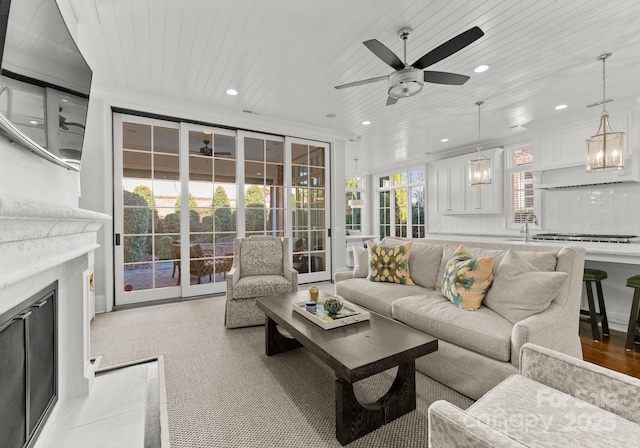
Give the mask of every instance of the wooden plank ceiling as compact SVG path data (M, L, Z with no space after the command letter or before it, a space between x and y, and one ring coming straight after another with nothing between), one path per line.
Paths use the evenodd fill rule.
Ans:
M640 97L640 3L636 0L540 0L534 1L382 0L70 0L90 51L86 56L93 69L95 85L111 88L138 90L212 104L222 108L253 111L267 117L308 124L347 133L360 143L349 143L346 159L353 170L353 158L359 158L358 170L368 173L389 165L425 158L425 153L435 154L476 145L478 135L477 101L482 101L482 143L501 142L537 123L584 113L586 105L601 100L601 64L595 57L606 52L615 53L607 62L607 95L619 101ZM486 36L428 69L461 73L472 77L463 87L426 84L421 93L387 108L387 82L382 82L341 90L333 89L336 85L389 74L393 71L361 44L367 39L377 39L403 58L403 45L396 32L405 25L415 29L408 43L407 60L410 64L431 49L473 26L479 26ZM473 73L479 64L491 65L487 73ZM230 87L240 92L235 98L224 93ZM595 132L599 111L592 109ZM570 105L563 111L553 110L560 103ZM363 119L373 123L363 127Z

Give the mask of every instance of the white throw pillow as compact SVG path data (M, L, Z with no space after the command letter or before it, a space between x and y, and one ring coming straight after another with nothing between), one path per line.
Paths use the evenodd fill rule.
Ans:
M358 245L353 245L352 248L354 263L353 278L366 278L368 274L369 264L369 259L368 250Z
M551 303L562 286L568 278L568 274L563 272L547 272L541 271L512 250L508 250L498 267L496 271L493 283L484 300L483 304L511 322L516 323L528 317L546 310Z

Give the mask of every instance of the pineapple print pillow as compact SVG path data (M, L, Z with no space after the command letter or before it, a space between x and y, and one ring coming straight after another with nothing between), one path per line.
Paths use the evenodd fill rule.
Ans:
M409 285L414 285L409 272L409 260L412 242L407 243L399 246L391 247L378 246L371 242L368 242L369 258L369 269L367 279L371 281L380 282L388 282Z
M447 263L441 286L442 294L453 303L460 308L467 310L474 311L479 308L486 293L492 283L494 277L493 270L493 257L488 257L474 258L463 246L459 246L453 254Z

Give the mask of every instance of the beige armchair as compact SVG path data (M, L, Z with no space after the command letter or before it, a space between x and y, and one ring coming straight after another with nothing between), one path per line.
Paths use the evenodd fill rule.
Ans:
M637 446L640 439L640 380L534 344L525 343L520 351L520 374L510 376L465 410L445 401L436 401L428 408L429 430L429 446L433 448L448 448L467 446L492 448L501 447L610 447Z
M298 272L291 267L288 239L265 236L254 236L247 238L234 238L234 252L233 265L226 278L227 288L225 311L225 327L233 328L260 325L264 324L265 317L262 311L255 304L256 298L289 293L298 290Z

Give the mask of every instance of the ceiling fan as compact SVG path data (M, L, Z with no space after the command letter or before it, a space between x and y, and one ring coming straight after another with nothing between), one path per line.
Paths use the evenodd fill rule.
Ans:
M424 69L448 57L469 45L484 35L483 31L476 26L458 35L425 54L411 65L406 63L407 42L413 30L407 27L400 29L397 36L404 41L404 62L387 47L378 40L374 39L363 42L366 47L384 62L396 70L389 75L362 80L337 86L334 88L341 89L387 80L389 84L387 106L395 104L399 99L409 97L419 93L422 89L424 82L452 85L461 85L470 80L469 76L452 73L436 71L421 71Z
M85 126L83 124L79 123L72 122L68 122L66 117L63 116L62 113L63 108L59 107L59 127L63 130L67 131L69 130L69 126L73 126L78 127L85 130Z
M202 140L205 145L205 146L199 149L200 153L206 156L212 156L212 154L216 156L230 156L232 152L226 151L219 151L213 152L212 148L208 146L210 142L210 140Z

